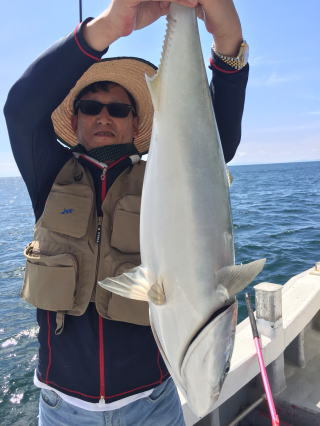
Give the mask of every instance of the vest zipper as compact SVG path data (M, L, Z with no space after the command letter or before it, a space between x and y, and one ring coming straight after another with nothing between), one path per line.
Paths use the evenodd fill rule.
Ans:
M103 336L104 332L104 328L103 319L99 314L99 325L98 329L99 341L99 362L100 384L100 397L99 404L105 404L105 365L104 342L104 338ZM95 282L97 282L98 274L100 259L101 235L102 227L102 220L103 216L99 216L96 234L96 242L98 246L97 262L96 273L96 278ZM105 199L106 193L106 179L107 167L104 167L100 176L101 180L101 205Z
M97 244L99 247L101 242L101 238L102 222L102 216L99 216L98 219L98 223L96 233L96 244ZM97 276L98 269L98 265L99 263L97 262L96 274ZM98 246L98 250L100 253L100 247L99 248Z

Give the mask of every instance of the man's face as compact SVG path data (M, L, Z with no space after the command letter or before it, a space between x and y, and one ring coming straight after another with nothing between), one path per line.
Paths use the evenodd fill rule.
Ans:
M78 110L78 113L72 117L72 127L76 134L78 143L84 146L88 151L94 148L108 145L130 143L137 136L138 130L138 117L134 116L131 111L127 117L122 118L118 118L110 116L105 106L98 115L87 115ZM94 100L105 104L113 102L117 102L131 104L126 91L120 86L115 86L106 91L90 92L84 95L80 100Z

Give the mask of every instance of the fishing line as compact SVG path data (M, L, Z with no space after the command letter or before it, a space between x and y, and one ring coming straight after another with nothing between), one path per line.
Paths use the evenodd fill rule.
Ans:
M82 20L82 0L79 0L79 21L81 24Z

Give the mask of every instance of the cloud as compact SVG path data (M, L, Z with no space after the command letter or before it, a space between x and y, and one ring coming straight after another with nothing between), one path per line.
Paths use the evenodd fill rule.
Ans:
M316 111L311 111L306 113L307 115L311 115L320 116L320 110Z
M305 139L302 145L295 140L285 140L277 138L271 141L267 139L258 138L254 140L243 140L234 158L230 163L230 165L250 164L269 163L295 162L306 161L320 161L320 147L316 138Z
M250 67L268 66L275 65L279 65L284 63L284 61L274 59L269 57L263 56L255 56L254 58L250 59L249 64L250 62Z
M280 74L276 72L272 72L271 74L262 76L260 77L255 77L250 80L249 81L249 85L253 87L272 87L277 86L291 82L300 80L301 76L293 74L291 75L280 75Z
M288 125L276 126L264 127L253 129L253 128L245 130L247 135L252 134L267 133L274 133L293 132L304 131L315 130L320 128L320 122L316 121L316 122L307 123L303 124L296 124Z
M237 154L237 156L238 158L245 157L249 154L248 153L244 151L239 151Z

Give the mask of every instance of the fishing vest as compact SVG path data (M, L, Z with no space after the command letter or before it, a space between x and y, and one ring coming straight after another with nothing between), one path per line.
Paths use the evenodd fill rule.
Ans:
M113 294L97 285L97 281L109 277L116 276L140 264L139 224L141 195L145 166L143 161L129 167L116 178L107 193L102 205L103 217L98 217L97 213L94 184L90 172L75 159L71 158L64 166L57 176L47 199L43 213L35 225L34 240L25 248L26 266L24 282L21 295L26 301L39 308L57 312L57 329L63 329L64 314L79 316L85 312L90 301L95 302L98 313L104 318L141 325L149 325L148 303L129 299Z

